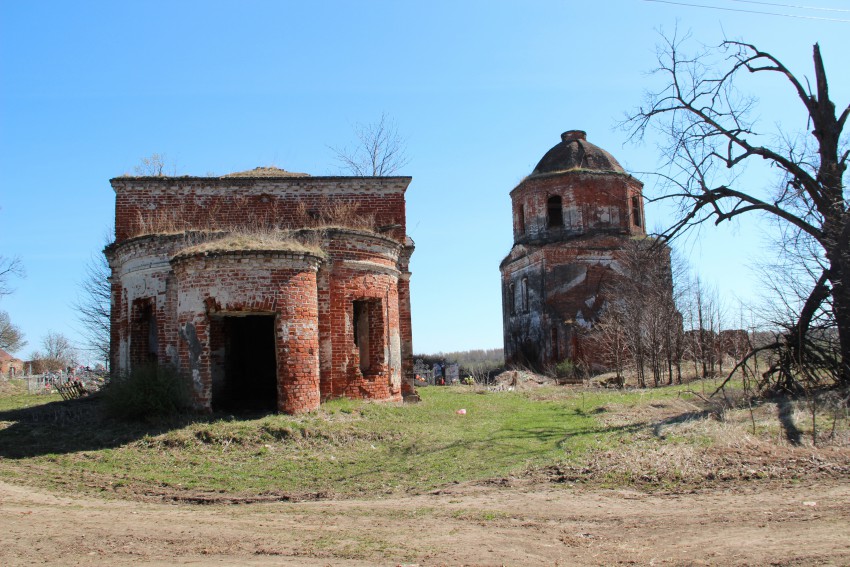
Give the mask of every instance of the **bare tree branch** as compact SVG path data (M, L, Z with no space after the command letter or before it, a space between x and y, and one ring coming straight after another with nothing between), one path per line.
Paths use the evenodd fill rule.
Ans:
M791 237L786 249L796 242L824 268L807 299L800 296L794 310L797 321L785 324L786 339L776 343L787 349L786 370L793 361L798 371L806 357L818 365L828 363L830 349L825 347L826 328L809 324L820 313L828 311L840 344L840 354L834 363L838 383L850 387L850 213L844 193L848 151L840 155L839 148L850 105L837 117L835 103L830 100L827 76L819 45L813 45L814 91L772 54L743 41L725 41L715 48L702 49L692 56L682 51L689 37L680 38L676 33L663 39L655 72L665 83L660 90L647 94L646 104L627 117L623 124L632 140L645 139L650 128L663 134L667 173L661 174L663 197L677 201L681 216L663 234L670 239L711 219L716 224L755 211L795 229L784 233ZM780 75L802 104L802 116L812 128L806 138L779 133L774 144L752 117L758 101L739 90L736 82L742 76ZM771 199L760 194L764 188L751 186L734 172L753 161L766 162L781 174L780 188Z
M134 167L134 173L138 176L160 177L168 175L176 175L177 166L167 158L166 154L154 153L148 157L143 157L138 165Z
M12 324L9 315L4 311L0 311L0 348L9 351L14 352L21 349L27 344L23 337L23 334L18 327Z
M370 124L359 124L355 126L355 133L358 141L353 148L344 148L330 147L343 169L353 175L360 176L386 176L393 175L410 162L405 151L405 142L398 132L396 125L386 114L382 114L378 122Z
M25 273L21 260L17 257L6 257L0 256L0 298L12 293L14 289L10 287L9 280L13 277L24 277Z
M78 294L73 306L76 312L76 317L82 328L82 333L86 343L86 349L95 354L100 361L108 368L109 364L110 333L111 293L110 280L111 270L104 254L100 253L91 257L85 268L85 272L82 280L79 284Z
M33 352L30 356L33 366L33 372L37 373L62 371L76 364L77 352L68 338L60 333L49 330L42 340L42 350Z

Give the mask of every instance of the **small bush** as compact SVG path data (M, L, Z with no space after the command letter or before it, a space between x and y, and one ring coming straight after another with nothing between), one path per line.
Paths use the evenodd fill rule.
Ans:
M568 377L574 374L575 370L575 365L571 360L567 359L558 363L555 368L556 372L559 377Z
M174 415L189 408L189 393L185 383L173 367L150 364L135 369L127 374L118 374L113 376L103 391L105 409L107 414L120 419L137 420Z
M566 379L572 379L578 375L578 369L574 362L568 358L555 365L555 374L557 378Z

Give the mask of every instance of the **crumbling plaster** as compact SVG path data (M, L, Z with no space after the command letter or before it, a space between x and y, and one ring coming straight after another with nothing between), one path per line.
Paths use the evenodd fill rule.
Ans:
M623 170L610 154L588 142L583 131L569 131L562 134L562 140L543 157L533 172L511 191L514 245L499 267L502 275L504 347L507 364L547 367L566 359L593 364L598 356L581 341L583 333L590 329L606 305L606 283L614 274L622 271L618 260L630 238L645 236L642 190L642 184Z
M222 318L261 315L274 317L275 349L279 411L294 413L315 409L322 400L337 396L360 397L379 400L400 400L405 383L412 384L412 347L408 266L414 243L404 234L405 220L404 194L411 178L313 177L266 169L279 178L224 177L220 178L119 178L111 180L116 193L116 241L106 250L112 271L112 355L114 368L126 372L150 360L175 365L191 385L196 406L209 410L226 372L222 360L226 355L226 337L221 337ZM284 244L265 247L264 240L249 249L215 249L216 237L259 230L267 240L270 232L283 231L295 243L289 252ZM365 301L370 329L364 345L358 347L354 338L353 305ZM322 226L322 214L341 205L348 216ZM360 355L370 364L361 370ZM313 218L317 226L303 226Z

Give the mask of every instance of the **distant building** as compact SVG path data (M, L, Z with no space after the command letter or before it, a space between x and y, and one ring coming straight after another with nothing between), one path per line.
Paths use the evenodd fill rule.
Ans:
M23 361L14 357L0 348L0 377L7 379L16 377L23 374L24 365Z
M630 238L645 237L642 183L627 173L612 155L587 141L585 131L573 130L562 134L561 141L545 154L529 176L522 180L510 193L512 202L514 246L500 265L503 295L503 318L505 359L507 364L543 367L565 360L593 362L596 356L581 340L582 335L598 318L606 302L604 285L619 269L618 260Z
M316 409L321 401L340 396L397 401L413 381L413 367L408 264L415 245L406 234L405 193L411 177L314 177L270 167L219 177L121 177L110 180L116 194L116 241L105 250L112 270L111 364L114 370L128 371L150 362L173 365L190 384L195 404L204 409L267 409L293 413Z

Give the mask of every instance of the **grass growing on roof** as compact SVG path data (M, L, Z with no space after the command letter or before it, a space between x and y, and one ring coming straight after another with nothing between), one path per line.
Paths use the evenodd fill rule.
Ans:
M238 232L204 242L181 250L176 256L181 257L202 254L257 251L270 252L309 253L323 258L325 254L318 246L307 244L293 237L289 231L273 231L263 232L257 231L255 232Z

